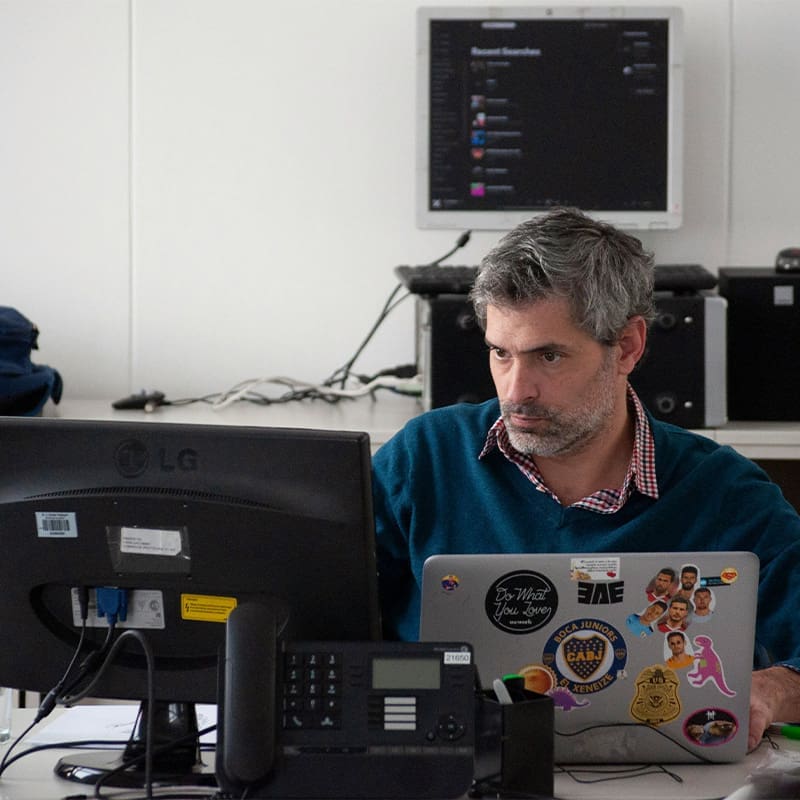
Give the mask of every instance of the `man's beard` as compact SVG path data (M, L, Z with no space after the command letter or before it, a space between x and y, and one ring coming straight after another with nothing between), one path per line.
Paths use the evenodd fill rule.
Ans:
M598 370L587 389L584 403L578 408L560 411L533 402L527 403L501 402L501 411L511 444L517 451L530 456L548 457L574 454L586 448L608 426L613 414L616 400L614 382L612 378L613 364L610 353ZM514 413L537 418L537 431L520 429L513 426L509 421Z

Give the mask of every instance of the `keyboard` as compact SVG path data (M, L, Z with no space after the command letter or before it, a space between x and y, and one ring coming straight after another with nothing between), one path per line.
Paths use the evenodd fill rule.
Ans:
M685 264L669 264L655 265L655 281L654 290L659 291L694 292L713 289L718 285L717 277L700 265L689 263Z
M480 267L469 265L421 265L415 266L401 265L394 268L394 273L410 293L426 295L449 294L467 294L470 290ZM717 284L717 278L700 264L664 264L655 266L655 291L694 292L713 289Z
M434 265L411 266L403 265L395 267L394 272L400 281L412 294L465 294L469 292L473 284L479 268L475 266L459 265Z

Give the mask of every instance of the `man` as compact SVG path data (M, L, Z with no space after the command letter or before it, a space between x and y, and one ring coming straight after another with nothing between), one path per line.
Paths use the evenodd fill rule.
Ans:
M691 618L693 622L706 622L712 617L713 611L711 607L712 595L711 590L707 587L699 587L694 591L693 600L694 610Z
M692 565L686 565L681 569L680 582L680 587L676 593L676 596L684 597L686 600L691 601L698 578L698 570L696 566Z
M486 257L471 294L476 316L483 328L498 399L478 405L462 405L438 409L413 419L374 456L374 491L382 604L387 634L411 640L417 637L422 563L432 553L643 551L668 540L676 550L752 550L761 560L757 646L775 664L753 675L749 744L755 746L769 723L777 719L800 719L800 626L794 625L794 610L800 603L800 583L788 581L800 559L800 518L762 471L749 460L707 438L656 420L645 410L627 381L646 348L648 322L654 317L652 258L636 239L574 211L561 208L516 227Z
M657 574L645 591L648 600L669 600L671 596L672 587L675 580L675 571L671 568L662 568Z
M690 610L690 603L685 597L676 596L670 601L666 617L658 624L658 629L663 632L667 632L677 630L685 630L687 626L687 620Z
M692 665L694 661L694 657L686 652L686 643L685 634L680 631L673 631L667 635L667 644L672 655L665 662L667 666L673 669L681 669Z
M641 638L645 638L654 632L653 624L662 616L667 609L667 603L662 600L657 600L647 607L640 613L632 613L626 619L626 624L633 633Z

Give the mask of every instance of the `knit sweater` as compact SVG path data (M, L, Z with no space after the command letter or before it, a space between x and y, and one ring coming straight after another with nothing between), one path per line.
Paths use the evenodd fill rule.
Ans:
M479 459L489 429L500 415L497 399L478 405L466 404L437 409L414 418L373 456L373 484L382 611L386 636L414 641L418 636L422 566L428 556L441 553L559 553L738 550L755 552L760 560L757 650L766 654L766 663L784 663L800 669L800 626L796 623L800 602L800 517L761 468L735 451L705 437L649 417L654 439L659 499L648 498L635 490L620 510L610 515L577 507L564 507L538 488L496 449Z

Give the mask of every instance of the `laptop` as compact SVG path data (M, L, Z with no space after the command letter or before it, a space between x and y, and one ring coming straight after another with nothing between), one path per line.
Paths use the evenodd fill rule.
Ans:
M491 687L494 679L512 673L523 675L526 688L552 697L555 714L555 763L688 763L737 761L746 755L759 567L757 556L744 552L434 555L424 564L420 639L429 640L461 639L472 643L482 686Z

